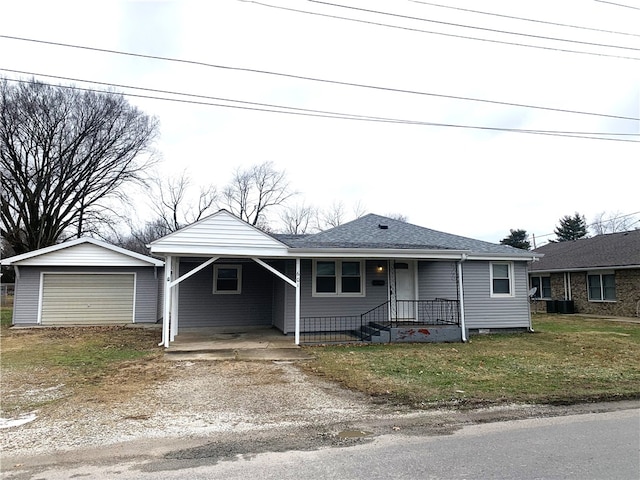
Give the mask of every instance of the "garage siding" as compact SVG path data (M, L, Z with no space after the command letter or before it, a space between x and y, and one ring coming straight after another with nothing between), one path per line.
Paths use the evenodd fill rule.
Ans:
M135 276L131 273L121 274L65 274L45 273L43 276L41 322L44 325L85 325L133 323L134 315Z

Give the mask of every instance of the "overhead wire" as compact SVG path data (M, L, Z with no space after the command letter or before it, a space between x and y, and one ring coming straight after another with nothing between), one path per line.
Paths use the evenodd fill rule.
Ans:
M201 105L263 112L336 119L413 125L467 129L541 135L586 139L624 142L633 143L640 143L640 141L621 138L608 138L604 136L598 137L592 135L625 136L638 136L635 134L557 131L530 129L516 129L512 128L454 124L435 122L420 121L382 117L366 116L318 111L296 111L302 109L278 106L270 108L260 108L238 105L221 104L192 100L179 99L138 94L126 92L116 92L65 85L60 85L61 88L113 95L122 95L137 98L142 98ZM27 80L7 78L7 81L19 83L38 83L34 80ZM247 103L234 100L225 100L237 103ZM134 89L146 89L139 87L127 87ZM175 95L184 95L177 92L170 92ZM275 110L274 108L284 109L286 110Z
M0 38L58 46L70 48L142 58L201 66L225 70L237 71L267 75L323 83L384 91L391 92L467 101L479 102L500 105L560 112L563 113L595 116L616 119L638 121L640 118L581 111L501 101L482 99L429 92L425 92L381 86L334 80L256 69L240 67L235 67L209 63L199 61L152 55L142 54L109 49L35 39L5 35L0 34Z
M270 4L255 0L236 0L245 3L249 3L271 8L324 17L349 21L354 22L403 30L430 34L463 39L523 47L540 49L553 51L567 53L624 59L629 60L640 61L640 57L635 57L598 52L590 52L563 48L506 41L502 40L483 38L421 29L412 27L395 25L385 23L347 17L332 14L316 12Z
M625 214L613 217L605 220L605 221L609 221L616 220L623 218L630 217L635 215L640 214L640 211L639 211L628 214ZM552 235L556 235L556 232L551 232L553 233L549 233L541 235L536 235L534 234L536 239L547 237ZM587 228L590 228L602 222L597 221L592 223L584 226ZM633 225L640 222L640 220L634 222L630 225Z
M563 27L611 34L640 37L640 34L602 29L562 23L548 21L515 16L482 11L471 9L429 2L422 0L409 0L410 2L442 8L468 12L472 13L516 20L543 24Z
M503 34L521 36L539 39L566 42L592 46L623 49L635 51L640 51L640 48L635 47L612 45L593 42L588 42L579 40L565 39L547 36L508 31L490 28L443 21L424 18L394 13L368 9L346 5L333 3L321 0L306 0L309 2L329 6L368 13L370 13L404 19L457 27L467 28L471 29Z
M640 8L638 7L631 6L626 4L621 4L613 2L601 0L593 0L598 3L603 3L621 7L623 7L631 9L640 10Z

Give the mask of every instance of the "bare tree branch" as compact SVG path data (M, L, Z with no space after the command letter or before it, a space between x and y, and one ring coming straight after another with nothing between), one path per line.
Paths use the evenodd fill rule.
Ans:
M152 176L151 181L152 186L150 198L151 207L156 217L153 223L160 224L167 233L175 231L189 224L197 221L207 214L211 213L218 198L216 186L212 185L200 188L197 200L191 194L192 181L185 169L179 176L170 178L162 178L157 172Z
M276 170L272 162L265 162L258 165L254 165L245 170L239 168L235 171L231 182L223 189L221 205L235 215L253 225L263 228L267 228L266 211L273 207L282 205L285 201L297 194L291 190L285 172Z
M283 232L290 234L304 234L309 233L314 228L312 223L317 213L317 209L312 206L308 206L303 203L287 208L285 208L280 215L280 219L283 225Z
M49 85L34 81L12 85L5 79L0 82L0 234L10 243L17 254L55 244L73 230L73 235L82 235L95 230L107 211L99 204L105 199L118 199L127 184L144 181L145 171L154 162L151 147L157 133L157 120L144 114L126 101L122 95L85 92Z

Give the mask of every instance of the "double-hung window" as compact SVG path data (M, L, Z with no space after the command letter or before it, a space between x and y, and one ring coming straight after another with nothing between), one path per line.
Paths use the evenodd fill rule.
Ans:
M616 301L615 273L588 273L588 297L589 301Z
M313 296L364 296L364 275L363 262L358 260L354 261L344 260L315 260L313 266L314 270L313 275Z
M536 291L533 296L535 298L551 298L551 284L549 276L532 276L530 286L536 288Z
M513 289L512 280L513 276L512 269L512 263L508 262L492 262L490 265L491 287L491 296L496 297L508 297L513 296Z
M242 285L242 272L241 265L214 265L214 283L213 294L240 294Z

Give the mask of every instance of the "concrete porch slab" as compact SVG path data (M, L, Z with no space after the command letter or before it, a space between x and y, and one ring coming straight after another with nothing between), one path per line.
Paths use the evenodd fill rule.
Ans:
M179 329L175 339L165 351L166 358L173 360L242 360L246 361L259 360L302 360L312 358L294 343L294 337L285 335L274 327L222 327L210 328L189 328Z

